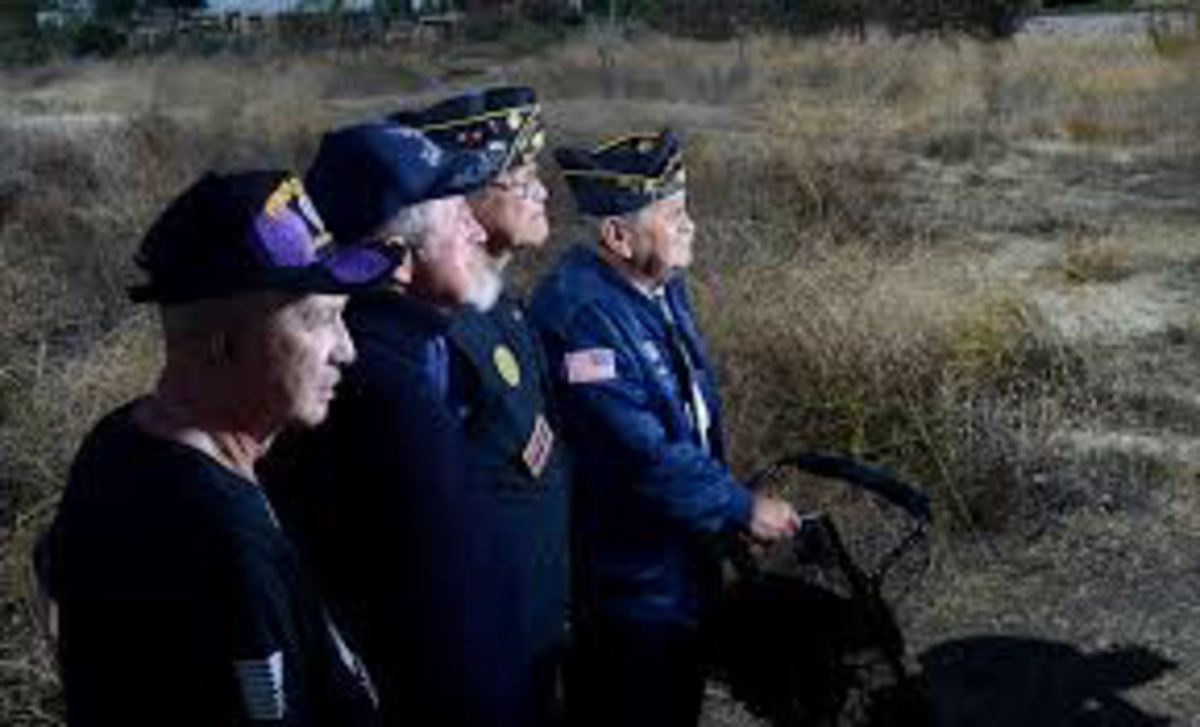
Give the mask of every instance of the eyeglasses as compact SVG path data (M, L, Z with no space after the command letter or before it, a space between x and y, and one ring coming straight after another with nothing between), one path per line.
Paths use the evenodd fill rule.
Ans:
M508 192L519 198L527 200L538 200L545 194L545 188L539 178L535 176L511 181L492 181L489 186Z

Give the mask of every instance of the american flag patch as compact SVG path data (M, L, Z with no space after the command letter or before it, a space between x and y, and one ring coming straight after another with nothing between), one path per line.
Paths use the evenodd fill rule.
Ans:
M554 444L554 432L544 416L539 413L536 418L534 429L522 454L524 462L535 479L540 477L550 457Z
M251 721L275 721L282 720L285 713L284 674L283 654L279 650L264 658L259 659L237 660L234 663L235 672L240 686L247 718Z
M567 381L572 384L579 384L598 383L617 379L615 354L612 349L600 348L595 348L572 352L565 355L565 364Z

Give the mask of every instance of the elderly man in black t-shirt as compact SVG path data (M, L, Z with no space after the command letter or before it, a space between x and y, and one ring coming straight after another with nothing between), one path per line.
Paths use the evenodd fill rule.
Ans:
M357 658L347 649L310 587L256 480L254 465L280 430L289 425L312 426L324 420L342 369L356 357L341 317L347 294L389 277L397 261L385 246L333 247L299 181L286 171L206 175L170 204L145 237L136 260L150 280L130 292L134 299L159 304L167 359L154 392L107 415L90 434L77 455L54 523L38 555L45 587L57 606L58 654L65 682L68 723L72 725L357 725L374 723L374 696Z

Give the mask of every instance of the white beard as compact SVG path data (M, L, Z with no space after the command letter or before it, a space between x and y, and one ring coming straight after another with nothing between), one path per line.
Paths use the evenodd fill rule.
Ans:
M481 312L486 313L495 305L503 291L504 283L502 271L502 266L487 265L481 272L479 278L467 295L466 303Z

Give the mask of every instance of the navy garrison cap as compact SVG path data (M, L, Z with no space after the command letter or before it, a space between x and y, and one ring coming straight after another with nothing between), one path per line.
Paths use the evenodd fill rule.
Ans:
M533 90L527 87L507 86L476 91L449 98L422 110L401 111L390 118L395 122L418 129L439 145L451 150L469 150L483 153L489 161L493 175L532 162L546 143L540 105Z
M623 136L589 150L566 147L557 148L554 155L572 192L581 213L593 216L610 216L630 213L685 189L686 179L680 140L670 129L654 134L643 134Z
M399 261L398 252L376 245L332 246L324 225L296 176L282 169L221 174L207 173L171 202L147 232L134 259L150 280L128 290L134 302L152 302L167 305L222 298L259 290L276 290L295 293L349 293L374 285L389 276Z
M469 194L483 187L490 179L490 168L482 155L471 152L456 152L444 150L417 130L389 122L370 122L331 131L322 138L317 154L306 175L305 182L315 204L338 242L357 242L367 238L403 208L436 199Z

